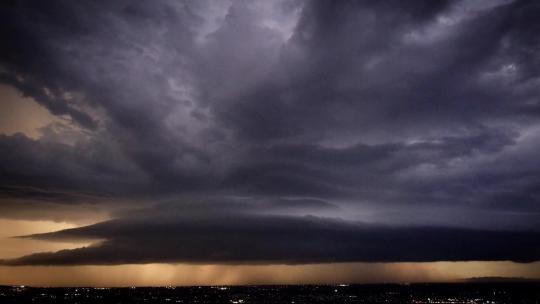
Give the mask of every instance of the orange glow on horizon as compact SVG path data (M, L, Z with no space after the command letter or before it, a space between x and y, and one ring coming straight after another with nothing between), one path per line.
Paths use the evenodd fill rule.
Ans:
M540 262L528 264L520 264L512 262L431 262L429 263L351 263L292 265L215 265L157 264L98 266L32 266L0 267L0 285L63 286L93 286L97 287L126 286L174 286L197 285L296 284L378 283L446 282L452 282L473 277L495 277L502 276L540 279Z

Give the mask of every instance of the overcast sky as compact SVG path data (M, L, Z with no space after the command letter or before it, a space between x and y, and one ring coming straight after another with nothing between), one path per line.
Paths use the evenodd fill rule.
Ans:
M29 235L13 230L13 235L58 242L86 242L100 240L91 246L5 257L5 265L106 265L164 263L247 265L297 265L341 262L538 261L540 257L540 29L538 1L483 0L471 1L308 1L294 0L256 1L5 1L0 4L0 218L8 220L71 222L70 229Z

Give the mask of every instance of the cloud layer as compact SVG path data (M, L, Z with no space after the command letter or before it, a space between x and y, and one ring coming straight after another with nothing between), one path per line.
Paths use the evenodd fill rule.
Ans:
M412 262L484 260L488 261L509 260L520 262L531 262L540 259L540 232L485 231L468 229L425 227L388 227L377 225L364 225L314 217L244 216L223 215L219 217L210 216L150 218L108 221L89 226L30 236L34 238L58 240L75 239L104 239L101 243L88 247L49 253L38 253L2 262L6 265L66 265L95 264L130 264L159 262L176 263L279 264L350 262Z

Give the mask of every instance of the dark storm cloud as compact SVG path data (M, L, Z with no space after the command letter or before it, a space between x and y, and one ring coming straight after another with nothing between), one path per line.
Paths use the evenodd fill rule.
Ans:
M538 47L535 34L516 42L511 32L525 33L529 24L535 27L529 15L538 8L538 4L522 1L478 12L469 12L464 1L463 13L456 8L440 11L443 2L438 2L433 8L415 17L414 13L423 8L422 1L414 1L403 5L401 10L387 8L393 4L369 5L364 2L339 2L308 5L292 39L283 52L284 73L276 76L277 80L261 83L249 90L242 97L235 96L232 110L227 103L217 106L225 123L234 126L240 134L252 140L287 139L301 140L304 135L317 139L328 137L344 137L354 140L370 139L372 133L394 139L429 134L428 127L433 133L457 132L466 128L475 128L490 119L518 119L517 115L536 114L520 110L537 102L538 89L525 90L521 93L529 96L517 98L515 87L538 77L538 72L532 75L520 69L529 70L538 60L534 54L518 55L517 48L528 54ZM514 75L503 75L506 63L509 70L519 69Z
M18 3L5 3L6 8L3 12L3 21L8 23L4 28L4 37L10 47L4 51L3 60L7 70L4 77L18 80L17 87L22 88L24 93L48 91L55 95L64 95L69 92L81 92L83 97L69 103L65 100L55 99L55 108L68 107L95 107L105 111L107 117L102 119L107 129L114 133L113 141L121 141L123 152L151 174L164 179L179 175L169 170L168 163L186 154L199 158L202 153L195 151L181 142L181 138L172 138L160 123L163 113L169 110L170 98L166 96L165 88L167 71L161 71L162 67L157 67L150 50L144 47L154 39L171 40L171 68L181 68L182 54L190 45L190 28L182 23L189 21L189 14L181 6L177 9L168 3L149 5L142 3L131 4L120 2L104 6L89 2L74 3L67 1L59 1L45 5L31 1ZM72 114L70 118L86 127L77 113L58 110L57 114ZM164 37L154 38L153 30L164 31ZM47 100L36 96L36 100L48 106ZM174 33L166 31L168 27L175 27Z
M281 263L286 264L340 262L370 262L417 261L508 260L524 262L540 260L540 236L538 232L527 232L485 231L449 228L419 227L404 227L396 228L355 224L313 217L298 218L270 216L234 217L193 217L181 219L159 218L139 220L118 220L33 237L43 239L97 238L106 240L101 243L88 247L51 253L40 253L2 262L8 265L57 265L167 262L192 263Z
M535 1L248 1L120 1L5 1L0 12L0 82L13 86L66 121L62 129L43 127L41 138L31 139L22 134L0 136L0 193L3 204L1 217L20 217L22 205L35 210L37 206L95 204L109 210L120 200L130 201L133 209L109 211L127 223L141 212L203 215L209 213L232 217L240 215L272 222L275 214L337 216L349 221L364 220L423 226L431 225L500 230L501 238L513 239L505 230L537 229L540 222L540 162L536 154L540 146L540 112L539 3ZM429 250L421 259L537 259L537 243L526 241L516 251L502 250L489 255L479 249L466 256L443 255ZM403 237L396 233L404 252L401 258L379 248L382 243L375 241L372 253L364 255L357 246L350 255L337 251L337 260L373 260L377 251L388 260L410 260L405 253L414 250L403 242L406 235L417 233L427 240L433 239L428 228L405 228ZM330 251L314 256L307 255L291 241L282 248L300 250L296 258L275 257L276 261L292 262L329 260ZM96 257L123 244L112 234L100 247L62 252L69 261L74 253L96 251ZM356 227L342 236L354 243L366 243L368 227ZM498 232L475 231L462 242L472 244L485 232L487 249ZM469 231L437 228L448 241ZM133 261L175 260L150 253ZM330 249L336 242L317 239L315 232L305 232ZM125 242L125 250L141 243L133 235ZM272 257L270 253L244 258L255 262ZM140 236L151 244L163 239L151 234ZM177 248L169 250L185 260L194 259ZM233 245L251 241L251 236L241 236ZM387 228L376 227L373 235L389 233ZM528 257L520 255L527 248L534 249ZM285 218L288 225L304 219ZM275 237L271 229L260 237ZM241 260L242 255L231 254L231 259ZM102 226L114 230L113 223Z
M460 138L440 137L436 141L405 144L401 143L393 143L374 145L359 144L344 148L330 148L313 145L274 145L273 147L253 150L259 157L242 163L231 175L230 185L243 184L247 187L253 187L251 191L284 194L331 196L352 196L368 189L383 192L391 185L395 187L404 187L403 182L396 177L399 172L422 165L431 165L438 168L446 167L448 161L458 157L468 157L475 153L496 152L513 143L512 134L490 130L484 130L476 134Z
M114 150L95 142L80 143L74 146L60 143L46 142L31 139L19 133L12 136L0 135L0 149L2 153L0 160L0 167L3 173L0 179L2 186L0 190L0 195L23 198L75 202L78 191L80 196L103 195L127 191L126 187L132 187L145 178L133 165L114 154Z

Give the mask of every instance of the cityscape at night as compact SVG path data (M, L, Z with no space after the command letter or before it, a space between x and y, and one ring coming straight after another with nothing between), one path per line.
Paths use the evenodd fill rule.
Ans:
M6 287L0 287L0 301L7 304L16 303L35 303L39 304L60 303L77 303L81 304L108 303L196 303L204 304L217 303L239 304L258 303L294 304L307 303L399 303L484 304L499 304L510 303L535 304L540 302L540 283L512 283L508 284L494 283L455 284L411 284L349 285L345 284L333 285L309 285L281 286L277 285L257 286L216 286L143 288L139 287L111 288L35 288L20 286Z

